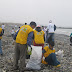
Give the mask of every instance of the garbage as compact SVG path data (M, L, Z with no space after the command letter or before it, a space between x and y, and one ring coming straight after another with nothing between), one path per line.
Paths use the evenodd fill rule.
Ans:
M32 53L30 57L30 59L26 66L26 68L38 70L40 70L41 66L40 68L41 63L42 53L42 46L31 46L32 48Z
M2 72L6 72L6 70L2 70Z
M58 50L60 51L54 53L59 56L60 56L61 60L62 59L64 55L64 51L62 50Z

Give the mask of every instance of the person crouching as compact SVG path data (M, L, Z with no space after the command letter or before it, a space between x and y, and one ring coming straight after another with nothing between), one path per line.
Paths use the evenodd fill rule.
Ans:
M56 67L60 67L60 63L57 59L56 56L54 48L53 50L54 42L55 41L50 41L49 44L49 46L45 46L42 52L43 54L42 63L45 64L51 65Z

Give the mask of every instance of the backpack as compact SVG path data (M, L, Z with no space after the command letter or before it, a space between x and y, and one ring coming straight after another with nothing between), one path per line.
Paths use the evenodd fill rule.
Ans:
M54 32L56 29L56 25L54 25Z

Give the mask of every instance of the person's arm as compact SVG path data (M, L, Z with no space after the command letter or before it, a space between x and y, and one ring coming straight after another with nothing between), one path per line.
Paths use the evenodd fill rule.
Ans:
M45 52L46 52L44 48L42 51L42 57L43 57Z
M54 32L56 29L56 25L54 25Z
M1 32L0 36L4 35L3 34L3 32Z
M42 52L44 54L46 52L44 48Z
M71 38L71 35L70 36Z
M19 29L15 34L13 38L15 41L17 36L17 35L19 31Z
M45 33L44 35L44 42L45 40Z
M33 40L34 38L34 33L32 38Z
M33 32L30 32L28 35L27 42L28 46L32 47L31 46L33 34Z
M72 32L70 35L71 38L72 34Z
M47 27L47 30L49 30L49 24Z
M48 34L49 29L49 25L48 25L46 33Z
M45 60L44 53L46 52L44 48L42 51L42 58L44 58Z

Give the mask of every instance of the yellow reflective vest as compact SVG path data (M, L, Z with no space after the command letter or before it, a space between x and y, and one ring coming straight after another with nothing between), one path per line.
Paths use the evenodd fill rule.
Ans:
M2 28L0 28L0 35L2 31ZM0 36L0 39L2 39L2 36Z
M37 32L39 31L34 30L34 40L36 44L44 44L44 31Z
M45 59L47 57L52 53L55 53L55 49L53 50L51 50L47 45L44 49L46 52L44 54ZM44 64L46 64L48 63L44 60L45 61L42 60L43 65Z
M21 26L16 38L16 43L25 44L27 43L27 38L29 33L33 31L33 29L28 25L24 25L22 26Z

